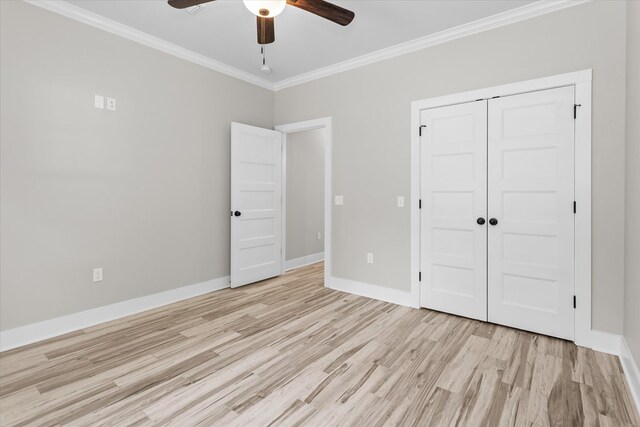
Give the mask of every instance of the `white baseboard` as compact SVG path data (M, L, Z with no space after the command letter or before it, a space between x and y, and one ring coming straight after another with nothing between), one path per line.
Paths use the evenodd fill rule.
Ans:
M639 413L640 411L640 371L624 337L621 337L621 349L620 360L634 401Z
M4 351L75 331L158 307L229 287L229 276L203 282L116 303L44 321L0 332L0 351Z
M575 343L580 346L587 347L593 350L618 356L621 354L621 336L616 334L595 330L590 330L584 333L580 338L576 337Z
M409 307L418 308L415 304L415 297L411 292L398 290L377 285L354 281L346 279L330 276L332 277L325 277L325 286L331 289L346 292L374 299Z
M305 266L319 262L324 260L324 252L317 253L285 261L285 271L287 271Z

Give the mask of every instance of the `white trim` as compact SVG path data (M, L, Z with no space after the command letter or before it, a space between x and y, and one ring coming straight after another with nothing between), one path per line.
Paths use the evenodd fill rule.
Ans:
M411 292L404 291L367 283L359 282L341 278L333 277L325 277L325 286L328 288L361 296L391 303L409 307L416 308L415 301Z
M491 16L467 23L416 39L363 55L293 77L276 82L272 85L276 91L325 77L371 64L413 52L475 34L504 26L542 15L585 3L591 0L559 0L549 1L543 0Z
M421 110L490 98L496 96L505 96L565 86L574 85L576 103L581 104L575 123L575 196L578 208L575 219L575 292L577 299L577 307L575 311L575 343L584 346L602 347L602 351L610 352L616 347L614 335L592 330L591 325L591 149L591 91L592 69L580 71L460 93L412 102L411 107L411 231L411 293L419 305L420 235L420 212L417 201L420 197L420 140L418 134Z
M319 262L324 260L324 252L321 252L313 254L288 260L284 262L284 267L285 271L288 271Z
M640 414L640 370L629 348L624 335L621 339L620 360L632 397L635 402L638 411Z
M272 91L274 87L273 83L247 72L187 49L128 26L60 0L24 0L25 2L83 23L144 45L182 59L247 82Z
M618 356L620 355L621 339L620 335L610 333L597 330L591 330L583 339L583 340L579 345L589 348L593 350Z
M229 276L207 281L116 303L20 327L0 332L0 351L4 351L68 333L159 307L197 296L229 287Z
M328 117L286 124L275 126L275 130L283 133L283 147L286 147L286 142L287 134L297 132L319 129L324 129L324 147L325 151L324 168L324 245L324 268L325 286L327 278L331 277L331 248L332 214L332 120L333 118ZM286 252L285 225L286 216L285 214L286 198L286 173L283 161L283 184L282 199L283 213L282 217L283 249L283 256ZM286 271L284 255L281 269L282 273Z
M272 82L161 39L86 10L61 0L23 0L28 3L117 35L205 67L273 91L279 90L378 62L475 34L585 3L592 0L543 0L491 16L467 23L432 34L379 50L354 58L276 82Z

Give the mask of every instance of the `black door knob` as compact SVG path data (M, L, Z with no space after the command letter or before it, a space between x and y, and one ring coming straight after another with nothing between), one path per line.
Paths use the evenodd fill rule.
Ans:
M241 212L239 211L235 211L234 214L234 216L238 217L241 216Z
M485 219L481 217L479 218L478 218L476 222L480 225L484 225L486 221L485 220Z
M498 220L495 218L491 218L489 221L489 223L493 226L497 225L498 224Z

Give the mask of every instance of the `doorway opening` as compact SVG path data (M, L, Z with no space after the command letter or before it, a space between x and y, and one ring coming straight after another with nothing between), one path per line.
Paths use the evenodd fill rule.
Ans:
M282 132L282 250L281 273L293 269L319 262L324 260L325 278L330 270L331 192L331 117L276 126L274 130Z
M324 260L324 277L330 277L331 221L331 117L276 126L274 130L232 122L231 138L230 286L234 288L281 275L288 269ZM291 171L289 206L292 218L288 221L285 209L287 205L287 174L286 167L287 145L294 146L289 154L294 160ZM287 223L290 231L290 247L287 251Z
M282 144L283 159L282 163L283 171L282 179L283 185L282 197L283 203L283 246L282 246L284 270L288 271L324 260L324 134L326 132L323 128L290 133Z

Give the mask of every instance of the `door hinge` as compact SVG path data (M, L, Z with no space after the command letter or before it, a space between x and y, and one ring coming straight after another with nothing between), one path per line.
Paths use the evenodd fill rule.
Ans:
M419 272L419 281L421 281L421 272Z
M575 214L577 211L577 203L575 200L573 203L573 213Z
M422 207L422 203L420 202L422 202L420 198L419 200L419 209L423 208Z
M420 125L419 128L419 136L422 136L422 129L426 127L426 125Z
M573 308L575 309L577 305L577 300L575 294L573 297Z
M582 104L574 104L573 109L573 116L575 120L577 117L577 108L582 106L580 105Z

